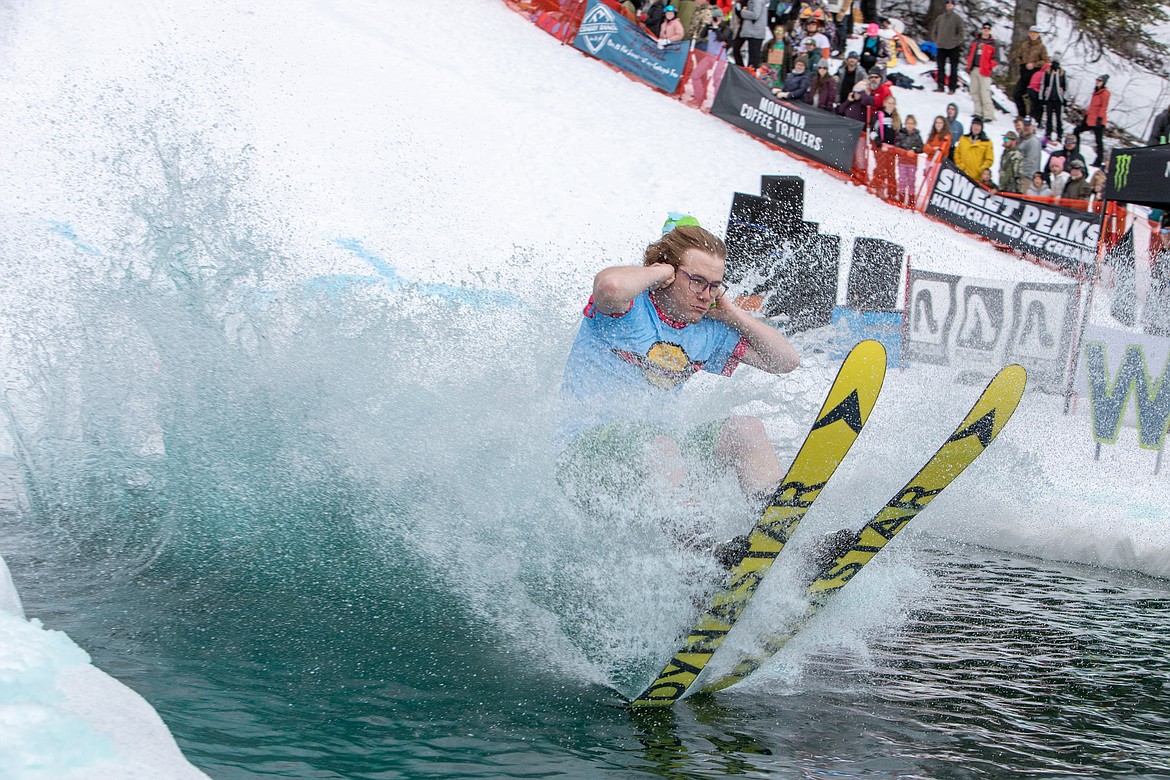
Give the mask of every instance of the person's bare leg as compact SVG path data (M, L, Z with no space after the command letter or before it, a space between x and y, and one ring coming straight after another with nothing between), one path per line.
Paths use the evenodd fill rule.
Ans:
M668 436L659 435L647 443L645 473L648 487L664 496L671 496L680 503L676 506L669 506L667 515L663 517L663 530L684 549L697 550L708 548L711 543L700 524L694 523L695 519L687 509L696 504L698 500L686 493L687 471L681 450L677 442Z
M762 421L753 417L734 417L727 420L720 435L716 450L717 456L735 468L742 490L750 497L765 502L783 479L783 473L770 443L766 437ZM818 537L814 544L807 566L809 582L858 541L858 534L849 528ZM717 546L714 551L716 559L723 567L730 570L741 561L749 550L748 535L744 534Z
M654 489L662 490L681 489L685 486L686 470L681 451L677 442L669 436L659 435L646 444L645 472L648 484Z
M762 421L754 417L738 416L727 419L722 428L716 446L716 456L720 463L731 467L735 470L741 490L751 499L760 502L761 508L779 484L783 476L783 472L765 432ZM748 534L741 534L715 547L714 554L717 562L726 569L730 570L741 561L749 549Z
M746 494L754 497L769 493L777 487L782 479L783 473L773 448L767 437L762 421L756 417L736 416L725 421L716 444L716 456L720 462L729 465L735 470L741 490Z

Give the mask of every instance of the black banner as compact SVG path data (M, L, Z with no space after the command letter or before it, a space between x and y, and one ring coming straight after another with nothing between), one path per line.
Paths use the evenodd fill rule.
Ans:
M864 127L863 123L815 108L806 104L780 100L774 97L767 86L738 67L728 66L711 108L711 114L762 139L802 156L849 174L857 140Z
M1085 275L1096 262L1096 249L1100 231L1100 215L1021 199L988 191L969 178L948 160L944 160L942 169L931 192L926 213L963 229L1051 263L1079 277Z
M1145 205L1161 209L1170 208L1170 145L1113 150L1105 193L1105 199Z

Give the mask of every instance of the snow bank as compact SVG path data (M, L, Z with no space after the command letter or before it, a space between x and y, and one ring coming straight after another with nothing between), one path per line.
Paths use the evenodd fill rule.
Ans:
M62 632L46 629L38 619L25 620L20 600L4 560L0 558L0 771L0 776L9 780L129 780L201 778L207 777L187 762L161 718L142 697L92 665L89 655Z

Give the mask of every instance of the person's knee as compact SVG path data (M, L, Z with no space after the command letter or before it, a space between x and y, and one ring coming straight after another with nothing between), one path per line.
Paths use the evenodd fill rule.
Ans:
M647 446L650 456L665 461L670 461L675 462L681 460L682 454L678 442L669 436L663 434L654 437L649 441Z
M723 440L730 446L736 449L742 449L750 446L768 443L763 422L759 418L751 416L734 416L726 420L723 427Z

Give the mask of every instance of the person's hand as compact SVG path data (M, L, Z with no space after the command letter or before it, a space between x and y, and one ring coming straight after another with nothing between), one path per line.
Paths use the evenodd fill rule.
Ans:
M663 289L670 286L675 280L676 274L676 270L674 266L668 263L659 262L652 265L651 268L658 270L662 273L662 279L651 286L650 289L655 290Z
M714 299L705 315L707 317L726 323L737 314L742 313L742 311L735 303L733 297L730 292L725 292L719 297Z

